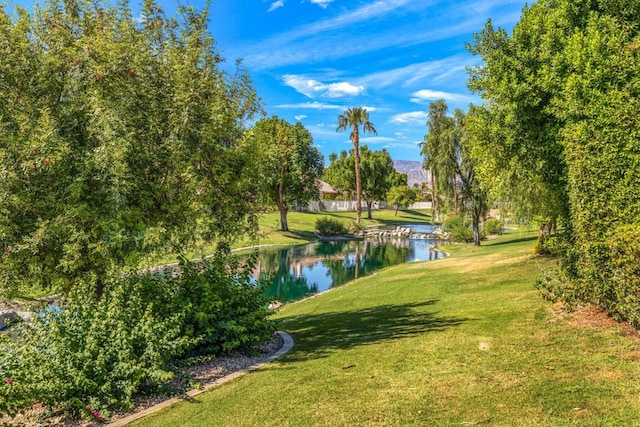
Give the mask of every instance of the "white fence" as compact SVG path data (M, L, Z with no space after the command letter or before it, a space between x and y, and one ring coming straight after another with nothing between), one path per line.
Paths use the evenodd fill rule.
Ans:
M326 200L322 201L310 201L307 206L298 209L298 210L314 212L328 212L351 211L356 211L356 201ZM372 209L376 210L383 209L395 209L395 206L390 205L383 201L373 203ZM416 202L407 209L431 209L431 202ZM366 202L362 202L362 207L363 211L367 209L367 205Z

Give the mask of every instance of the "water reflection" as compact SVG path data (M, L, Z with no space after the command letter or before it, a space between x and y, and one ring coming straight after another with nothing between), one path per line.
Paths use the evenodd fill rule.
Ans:
M284 302L294 300L338 286L360 277L368 275L382 268L407 262L433 260L444 256L439 252L434 250L435 240L429 239L388 238L372 240L314 243L285 248L275 249L264 248L260 251L258 265L254 275L259 280L269 284L266 294Z

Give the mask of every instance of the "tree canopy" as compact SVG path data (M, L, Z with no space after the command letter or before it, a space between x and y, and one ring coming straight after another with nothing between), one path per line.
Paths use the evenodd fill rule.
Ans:
M393 186L407 184L407 175L396 172L390 154L384 149L377 151L372 151L365 145L360 148L361 166L361 181L362 195L367 204L368 219L372 219L372 204L377 200L385 200L388 190ZM354 169L354 149L349 152L343 151L339 157L332 154L330 158L331 162L325 171L324 180L340 191L352 194L356 191L356 183Z
M324 167L324 161L323 157L317 148L313 146L313 139L309 131L299 122L293 125L282 119L275 116L258 121L248 135L249 142L252 152L253 168L256 174L256 185L262 198L268 202L277 206L281 216L281 231L288 231L287 214L290 208L297 204L301 206L311 199L319 196L317 180L322 174Z
M492 189L521 207L546 216L560 218L566 234L564 253L564 285L549 289L568 300L597 303L615 316L640 324L637 308L640 303L639 271L640 253L622 241L631 242L640 238L640 182L636 172L640 157L638 150L640 131L640 76L638 72L640 61L640 3L636 0L557 0L536 2L526 8L511 35L488 22L469 48L484 61L471 71L470 88L480 93L485 101L482 109L475 115L474 132L484 134L484 143L474 146L474 156L481 160L480 173L485 177L494 176Z
M259 100L243 67L239 64L232 76L220 70L221 59L207 30L207 12L180 6L177 18L167 18L155 1L147 0L142 4L141 19L136 18L126 2L110 3L99 1L48 2L30 14L21 9L14 21L4 10L0 11L0 144L0 239L4 248L0 263L4 290L14 290L26 284L44 288L67 288L77 282L94 283L97 289L109 270L139 265L143 258L164 247L177 254L200 237L224 241L244 232L251 223L247 216L252 210L253 192L241 179L247 161L237 147L244 131L242 124L260 110Z

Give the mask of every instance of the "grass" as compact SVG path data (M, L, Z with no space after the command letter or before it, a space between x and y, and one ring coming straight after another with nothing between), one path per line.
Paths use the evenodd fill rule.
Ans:
M534 234L512 233L478 247L457 245L446 248L453 255L443 260L399 265L304 301L284 306L277 314L281 329L293 335L295 346L288 354L252 373L199 396L142 419L134 425L149 426L245 426L494 425L503 426L634 425L640 418L640 354L637 332L633 338L623 326L600 320L595 326L582 314L564 314L540 297L533 284L541 268L552 268L553 260L531 257Z
M292 245L306 243L316 240L315 229L317 219L325 217L336 219L344 223L348 228L355 224L356 212L291 212L287 215L289 231L285 232L280 231L280 215L276 212L261 214L259 220L259 238L257 242L247 239L241 239L234 244L233 248L238 249L252 246L257 244L262 245ZM373 210L371 220L366 219L367 213L363 210L361 222L361 227L380 226L390 226L399 224L420 223L431 223L431 210L407 210L399 211L398 216L394 215L394 210ZM186 254L187 258L200 258L214 252L214 245L204 245L199 251ZM176 256L165 256L153 261L152 265L175 262Z

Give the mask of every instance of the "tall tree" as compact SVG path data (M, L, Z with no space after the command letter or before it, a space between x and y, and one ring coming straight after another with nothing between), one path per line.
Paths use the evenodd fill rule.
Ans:
M202 237L222 241L244 233L254 197L242 178L247 163L237 146L244 131L242 124L259 110L259 104L246 72L240 65L232 76L218 68L221 61L207 28L207 12L181 6L176 19L166 17L155 1L144 1L141 13L133 13L127 2L77 1L49 1L42 7L36 6L33 16L20 9L14 21L0 9L0 177L0 240L4 249L0 261L3 290L16 292L21 285L52 289L66 288L79 283L89 284L100 294L105 277L114 270L138 267L144 258L163 248L178 253Z
M492 189L515 189L502 194L519 202L524 200L534 211L561 218L566 238L562 264L565 284L554 287L553 292L566 300L594 303L608 310L613 315L640 326L638 279L639 252L635 244L640 238L640 185L636 171L639 160L637 144L640 125L638 116L640 43L640 8L637 0L556 0L535 2L525 8L511 35L489 23L475 37L470 50L484 61L471 70L470 88L480 93L485 102L474 126L486 136L474 149L475 156L483 160L479 170L485 177L497 172Z
M361 180L362 196L367 204L368 219L372 219L372 207L376 200L384 200L389 189L395 185L407 185L407 176L396 171L393 165L393 161L387 150L372 151L365 145L360 149L361 159ZM354 161L354 150L349 153L343 151L339 157L333 155L329 157L333 160L325 171L324 180L340 191L353 193L357 190L353 165Z
M454 118L448 115L448 107L445 101L441 99L433 102L429 105L427 126L428 130L425 140L421 145L421 153L424 157L423 164L424 168L430 170L432 186L432 198L434 217L438 220L440 216L440 198L444 197L443 201L457 209L458 190L457 185L457 165L459 154L459 140L456 135Z
M485 215L488 208L487 193L481 186L476 171L476 163L470 153L471 139L467 127L467 118L462 110L456 109L453 116L447 115L448 107L444 100L437 100L429 105L429 130L422 151L425 156L425 164L431 168L445 201L449 202L456 212L469 213L472 218L472 226L474 234L474 245L480 245L480 220Z
M316 181L322 174L324 161L323 157L317 148L313 146L313 139L308 130L299 122L293 125L282 119L274 116L270 118L259 120L249 134L249 140L253 150L254 168L257 178L256 185L259 189L262 196L272 203L276 205L280 213L281 231L288 231L287 214L290 208L296 204L302 205L314 197L318 197L318 187Z
M356 222L359 224L361 220L361 197L362 195L360 169L359 138L360 128L362 125L363 132L378 135L374 126L369 120L369 114L365 108L361 107L348 108L343 114L338 116L338 124L337 131L343 131L348 128L352 128L350 139L353 145L355 178L356 182L356 209L357 213Z

